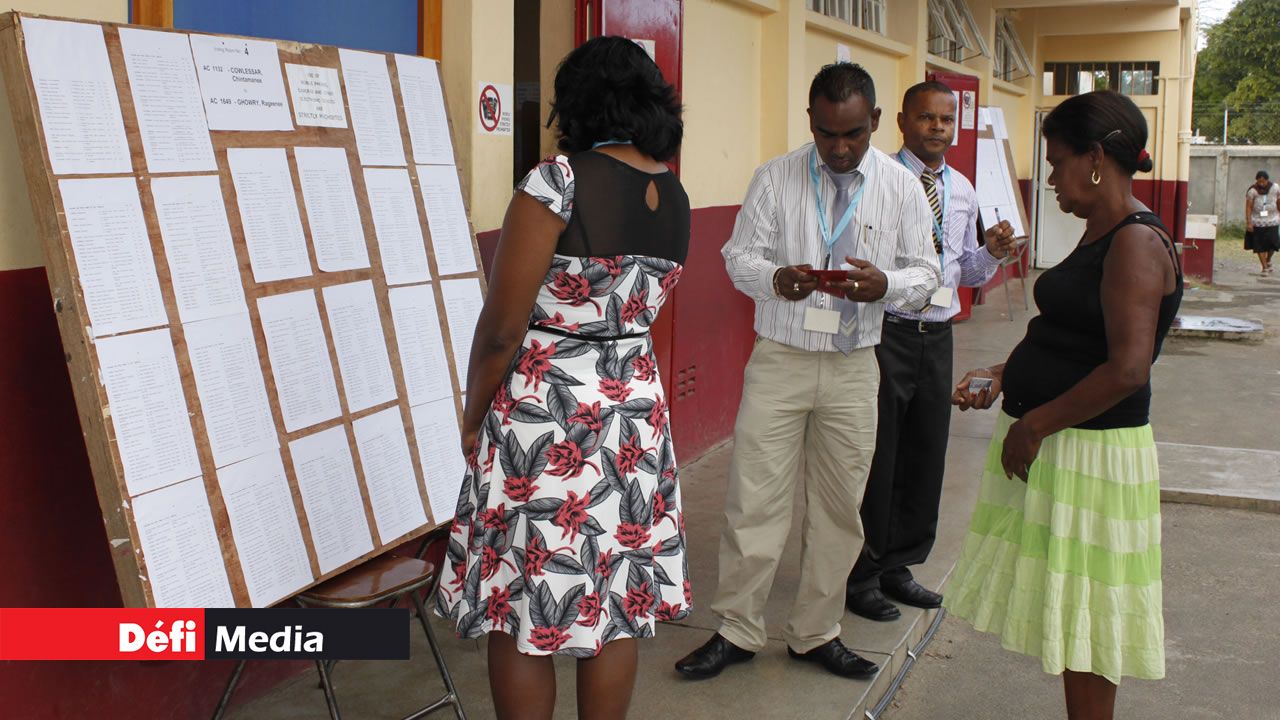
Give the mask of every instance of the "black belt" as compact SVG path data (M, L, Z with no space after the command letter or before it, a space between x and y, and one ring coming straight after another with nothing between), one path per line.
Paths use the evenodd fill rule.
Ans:
M632 339L642 339L649 336L648 332L631 333L614 335L584 335L573 333L557 327L541 325L536 323L529 323L528 329L555 335L566 338L588 342L608 342Z
M905 318L886 313L884 317L885 322L897 325L914 328L917 332L922 333L937 332L950 329L952 323L950 319L938 322L930 322Z

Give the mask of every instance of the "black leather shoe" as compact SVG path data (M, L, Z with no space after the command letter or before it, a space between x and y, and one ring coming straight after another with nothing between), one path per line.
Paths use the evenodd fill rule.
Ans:
M818 663L831 673L845 678L866 679L874 676L879 669L876 664L859 656L844 645L838 637L829 642L805 653L799 653L788 647L790 657L800 660Z
M889 602L882 591L878 587L864 590L846 595L846 607L855 614L871 620L883 622L893 621L900 618L901 612L896 606Z
M703 645L675 663L675 669L689 679L705 679L717 676L729 665L749 661L754 657L756 653L739 648L717 633Z
M901 584L892 586L882 584L883 593L893 599L904 604L919 608L929 609L942 607L943 595L927 589L913 579Z

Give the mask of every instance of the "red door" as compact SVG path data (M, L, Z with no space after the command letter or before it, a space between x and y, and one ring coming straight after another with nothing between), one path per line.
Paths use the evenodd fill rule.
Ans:
M599 35L616 35L633 39L650 51L665 78L679 89L681 85L682 0L577 0L575 38L577 45ZM672 423L673 439L683 458L693 458L682 450L684 437L697 421L676 422L677 406L683 397L689 363L675 363L674 356L678 353L675 321L681 301L682 292L679 286L666 303L651 331L666 395L672 406ZM678 172L678 162L672 162L673 169ZM684 281L690 281L687 273Z
M957 94L956 142L946 154L947 164L967 177L971 183L976 181L977 131L977 116L979 81L977 77L973 76L939 72L931 72L926 75L928 79L944 83ZM971 309L976 293L974 288L959 288L959 294L961 309L955 320L960 321L967 320L971 314Z

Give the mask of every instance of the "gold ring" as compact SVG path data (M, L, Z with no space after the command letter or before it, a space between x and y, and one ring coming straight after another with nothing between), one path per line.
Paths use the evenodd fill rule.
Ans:
M854 281L852 286L853 292L857 292L859 288L859 283L858 281Z
M800 291L800 287L799 283L794 283L793 286L793 290L794 292L798 292Z

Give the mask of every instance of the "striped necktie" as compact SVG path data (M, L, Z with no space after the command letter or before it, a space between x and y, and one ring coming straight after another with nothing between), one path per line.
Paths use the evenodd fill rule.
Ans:
M942 251L942 239L938 233L938 228L942 227L943 220L942 207L938 194L935 176L926 169L920 177L928 202L934 217L934 228L932 232L935 250L940 255Z

